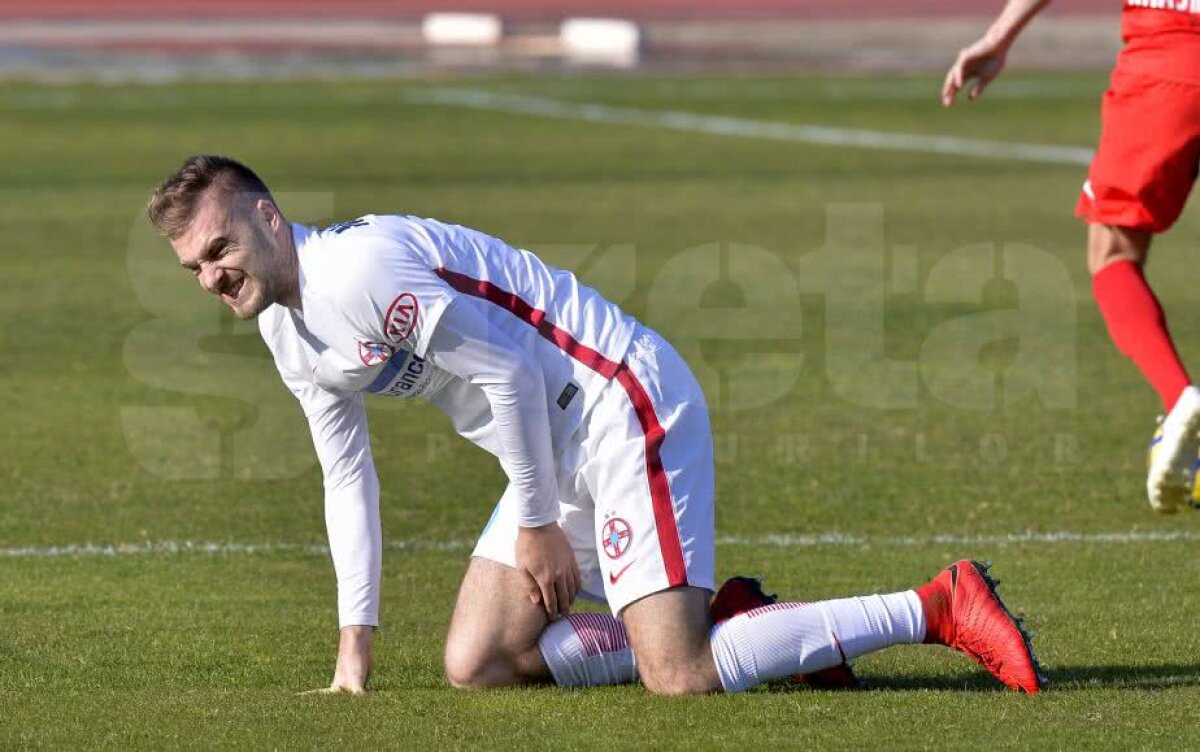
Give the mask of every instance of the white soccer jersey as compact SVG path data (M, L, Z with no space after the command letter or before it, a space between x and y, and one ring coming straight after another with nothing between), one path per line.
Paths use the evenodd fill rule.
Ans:
M422 398L447 413L459 434L497 456L509 477L522 526L544 525L558 519L560 461L571 437L616 373L638 323L571 275L481 232L416 217L370 215L322 230L292 225L300 265L301 311L274 305L259 316L260 331L284 380L303 405L325 476L327 528L339 584L339 613L342 624L378 624L379 539L377 482L368 444L362 393Z

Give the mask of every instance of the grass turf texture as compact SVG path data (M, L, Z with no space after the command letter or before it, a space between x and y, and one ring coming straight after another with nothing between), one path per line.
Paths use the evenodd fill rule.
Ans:
M1079 224L1069 217L1084 168L801 145L534 118L406 103L417 82L89 88L0 87L2 302L0 505L0 747L445 746L576 748L767 745L834 747L1103 746L1176 748L1193 744L1200 680L1196 542L941 543L935 534L1200 532L1198 516L1153 517L1142 495L1143 450L1158 405L1135 371L1113 351L1089 299ZM957 557L992 558L1010 607L1026 614L1053 685L1035 700L1005 693L964 658L936 648L896 648L858 663L873 690L849 693L773 691L668 701L629 687L582 692L541 689L462 694L440 679L440 646L467 551L504 483L492 459L453 437L441 415L423 406L374 400L371 429L382 483L385 538L447 545L385 554L384 617L374 695L363 699L294 696L328 681L335 646L332 572L326 557L296 548L249 554L174 553L48 558L10 555L19 547L168 541L321 544L320 484L302 419L253 332L204 297L139 219L147 190L188 153L229 152L258 168L296 220L329 221L369 212L411 212L476 226L570 267L678 343L709 391L718 448L718 532L718 575L766 574L769 589L806 599L912 587ZM981 102L949 114L938 107L933 78L590 78L470 81L471 87L641 108L682 110L786 122L1078 145L1093 143L1103 76L1009 76ZM1151 273L1187 359L1198 362L1193 261L1200 225L1192 211L1157 245ZM830 206L850 203L854 230L883 214L882 236L829 244ZM1033 246L1016 284L976 273L999 264L984 244ZM858 535L861 544L775 546L766 535ZM1017 331L980 316L1012 310L1040 325ZM1022 372L1052 396L1053 406L1020 389ZM1022 356L1033 351L1048 368L1029 371Z

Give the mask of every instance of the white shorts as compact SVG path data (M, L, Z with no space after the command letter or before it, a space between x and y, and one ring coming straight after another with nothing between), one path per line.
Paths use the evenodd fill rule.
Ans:
M560 523L572 547L583 576L583 597L604 602L617 614L627 605L650 594L681 585L714 590L714 477L712 436L703 392L682 357L658 334L640 325L627 355L560 459ZM514 567L518 527L515 500L511 487L501 497L474 550L474 555Z

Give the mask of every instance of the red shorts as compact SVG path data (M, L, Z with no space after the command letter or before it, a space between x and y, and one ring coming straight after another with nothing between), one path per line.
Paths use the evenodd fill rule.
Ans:
M1102 105L1102 125L1099 145L1075 212L1088 223L1135 228L1157 233L1168 229L1179 216L1195 181L1200 163L1200 86L1165 80L1130 72L1118 63Z

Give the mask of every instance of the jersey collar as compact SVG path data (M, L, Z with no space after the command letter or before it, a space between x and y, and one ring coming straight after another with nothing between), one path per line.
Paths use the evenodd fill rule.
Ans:
M315 229L298 223L291 223L294 243L298 261L298 282L302 301L306 285L306 276L305 269L306 261L309 255L307 252L312 242L316 239L317 233Z

